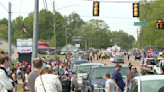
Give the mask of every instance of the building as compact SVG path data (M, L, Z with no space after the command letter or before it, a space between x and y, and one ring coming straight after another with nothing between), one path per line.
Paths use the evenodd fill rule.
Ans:
M38 50L39 52L46 51L54 51L55 49L55 47L49 47L49 44L48 44L44 42L38 41Z
M2 50L6 52L8 52L8 40L1 38L0 39L0 50ZM11 45L12 51L12 58L17 59L18 57L17 50L17 46L16 45L12 43L12 47Z

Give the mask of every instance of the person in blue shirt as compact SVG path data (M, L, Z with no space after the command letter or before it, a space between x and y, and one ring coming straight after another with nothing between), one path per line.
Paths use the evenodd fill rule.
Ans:
M118 71L120 71L122 66L118 64L116 64L115 67L115 69L112 75L113 82L114 81L117 85L116 92L122 92L124 91L124 87L125 85L123 80L122 77L121 73ZM117 91L117 90L118 90L119 91Z
M55 61L59 60L58 59L57 55L55 58Z

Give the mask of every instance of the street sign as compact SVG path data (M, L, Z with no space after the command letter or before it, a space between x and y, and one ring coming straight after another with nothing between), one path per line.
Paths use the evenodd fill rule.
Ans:
M32 53L32 47L17 47L17 53Z
M78 48L80 47L80 44L75 44L75 47Z
M17 41L17 47L32 47L32 38L18 38Z
M149 26L149 22L134 22L134 26Z
M72 39L72 41L82 41L82 36L73 36Z

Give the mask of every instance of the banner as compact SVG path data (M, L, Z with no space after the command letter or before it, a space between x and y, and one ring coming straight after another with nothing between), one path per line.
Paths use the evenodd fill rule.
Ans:
M32 53L32 47L17 47L17 53Z

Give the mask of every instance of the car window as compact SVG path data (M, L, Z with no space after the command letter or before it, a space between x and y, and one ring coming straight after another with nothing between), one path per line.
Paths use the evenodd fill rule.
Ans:
M132 81L132 85L129 92L138 92L138 83L134 81Z
M83 65L79 67L78 72L79 73L88 73L88 72L90 68L90 67L95 66L97 65Z
M122 56L115 56L115 58L125 58Z
M129 84L128 85L128 89L129 91L127 92L132 92L132 89L135 82L135 80L131 80Z
M76 72L79 66L80 65L74 65L72 71L72 72Z
M141 89L142 91L140 92L158 92L159 89L163 86L164 82L164 80L157 80L149 81L151 80L147 81L142 81L141 84Z

